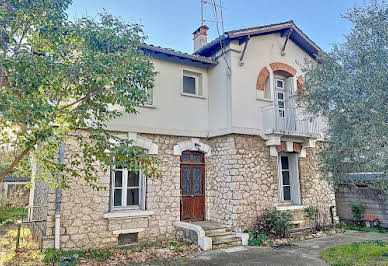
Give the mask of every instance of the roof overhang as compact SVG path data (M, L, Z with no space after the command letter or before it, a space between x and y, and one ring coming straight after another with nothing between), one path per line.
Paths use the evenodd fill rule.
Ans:
M200 49L193 54L197 55L206 56L211 56L220 49L221 43L225 46L229 44L232 40L239 40L240 43L247 39L248 36L251 37L270 34L275 33L279 33L283 36L290 30L292 30L289 38L297 45L308 54L315 59L318 53L322 51L315 43L311 40L295 25L293 21L289 21L283 23L275 24L243 29L231 31L225 33L220 37L214 40Z
M199 55L192 55L169 49L155 46L146 44L141 44L140 48L145 54L157 59L186 65L203 68L209 68L219 63L211 58L204 57Z

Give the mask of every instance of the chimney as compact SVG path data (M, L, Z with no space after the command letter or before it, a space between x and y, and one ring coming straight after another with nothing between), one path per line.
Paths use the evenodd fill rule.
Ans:
M207 44L207 31L209 28L205 25L201 25L197 30L193 32L193 36L194 52L198 51L201 48Z

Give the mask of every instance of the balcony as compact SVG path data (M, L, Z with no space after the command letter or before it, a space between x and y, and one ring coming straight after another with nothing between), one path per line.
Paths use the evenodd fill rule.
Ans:
M277 134L294 136L315 137L319 137L325 132L327 128L327 124L323 117L313 117L309 114L302 108L289 108L279 109L278 106L269 106L261 108L261 112L262 116L261 119L263 128L265 134Z

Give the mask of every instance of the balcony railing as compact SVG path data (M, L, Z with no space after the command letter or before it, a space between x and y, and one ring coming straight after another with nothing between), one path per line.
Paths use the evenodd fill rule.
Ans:
M281 109L277 106L269 106L262 108L262 121L265 134L276 133L285 134L306 136L307 135L319 135L325 132L327 127L327 123L325 121L322 117L313 117L309 114L302 108L285 108Z

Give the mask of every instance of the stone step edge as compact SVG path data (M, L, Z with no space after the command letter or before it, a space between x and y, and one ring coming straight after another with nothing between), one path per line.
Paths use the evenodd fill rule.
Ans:
M231 243L231 244L233 243L237 243L237 241L240 245L241 243L241 239L240 239L236 237L232 238L234 239L217 240L212 242L213 247L214 246L222 244L226 244Z

